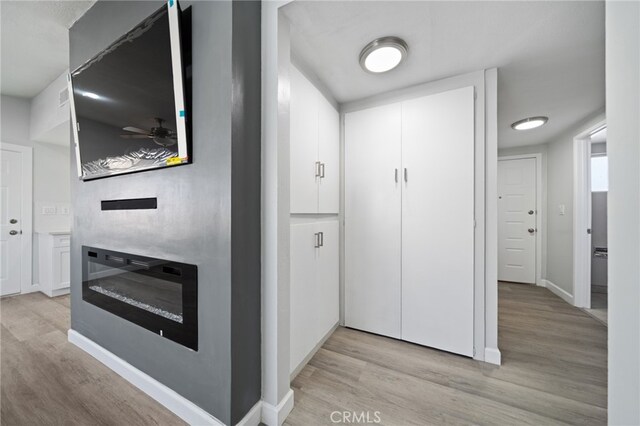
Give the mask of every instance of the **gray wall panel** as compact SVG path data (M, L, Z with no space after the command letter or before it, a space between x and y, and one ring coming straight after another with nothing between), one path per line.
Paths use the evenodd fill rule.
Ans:
M72 241L72 328L166 385L229 425L233 411L235 417L244 415L248 400L260 398L260 238L260 83L233 78L232 55L243 53L233 51L234 33L257 32L257 37L250 38L250 44L257 42L257 51L249 49L237 62L260 70L260 31L259 10L240 22L232 19L236 6L231 2L181 2L182 8L193 6L193 94L191 115L193 127L193 164L85 182L72 177L72 199L74 210ZM86 245L195 264L199 267L199 351L195 352L82 301L81 286L81 245ZM125 2L98 1L70 30L70 62L72 70L88 60L161 6L164 2L131 1ZM158 197L158 210L118 211L100 211L101 199ZM250 397L241 403L232 401L232 376ZM242 329L247 337L234 336L232 350L232 318L246 317ZM238 277L237 288L242 289L242 297L238 297L232 266L240 264L249 272ZM250 230L252 236L232 241L232 228ZM240 203L233 200L241 187L249 190ZM246 97L254 105L248 109L237 109L234 105L244 102ZM231 358L237 350L247 351L242 357ZM249 253L241 263L232 256ZM232 374L232 370L245 370L246 374ZM236 149L241 140L249 144ZM75 158L72 158L72 169L75 177ZM239 129L248 129L240 135Z

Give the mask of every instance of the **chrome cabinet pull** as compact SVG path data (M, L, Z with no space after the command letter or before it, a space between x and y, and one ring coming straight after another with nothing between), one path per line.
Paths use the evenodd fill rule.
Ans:
M325 178L325 163L320 163L320 178Z
M315 177L320 177L320 164L322 164L318 161L316 161L315 164Z
M408 173L407 168L404 168L404 181L407 182L408 182Z
M396 167L394 177L395 179L396 184L398 181L398 170Z
M319 233L314 233L314 240L315 238L314 248L319 248L320 246L320 238Z
M320 240L319 246L322 247L324 246L324 233L322 232L317 233L319 234L319 242Z

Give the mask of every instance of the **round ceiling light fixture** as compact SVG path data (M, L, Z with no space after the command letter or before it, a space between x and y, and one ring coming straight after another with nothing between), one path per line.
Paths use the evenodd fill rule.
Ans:
M360 54L359 59L360 64L363 69L368 72L377 74L389 71L397 67L406 57L408 53L408 47L405 41L397 37L391 36L375 39L363 48Z
M528 130L536 128L542 126L548 122L548 117L544 116L538 116L534 117L530 117L515 122L510 126L515 130Z

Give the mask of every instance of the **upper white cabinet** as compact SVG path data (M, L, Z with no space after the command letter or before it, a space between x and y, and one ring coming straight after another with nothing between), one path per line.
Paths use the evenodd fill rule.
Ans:
M340 171L339 150L339 114L320 92L293 64L290 68L290 195L290 213L339 213L339 175Z
M474 265L474 87L466 87L437 94L375 108L349 113L345 117L345 324L349 326L468 356L473 356Z

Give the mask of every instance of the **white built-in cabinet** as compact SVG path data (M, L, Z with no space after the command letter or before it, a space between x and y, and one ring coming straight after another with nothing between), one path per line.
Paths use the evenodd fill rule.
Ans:
M53 232L51 233L38 233L38 256L39 286L41 291L50 297L53 297L69 293L70 283L70 234L67 232Z
M466 87L445 92L345 114L345 325L351 327L473 357L474 264L474 87Z
M291 214L337 214L339 210L340 152L339 133L339 113L322 94L293 64L290 68L290 208Z
M340 185L340 126L339 113L323 95L293 64L290 68L290 211L291 215L290 246L290 373L296 373L327 335L339 321L339 266L340 254L338 221Z
M290 313L290 372L294 372L305 360L333 327L337 324L339 317L339 227L337 219L323 221L291 224L290 233L291 250L290 265L290 280L291 284L290 297L291 308Z

